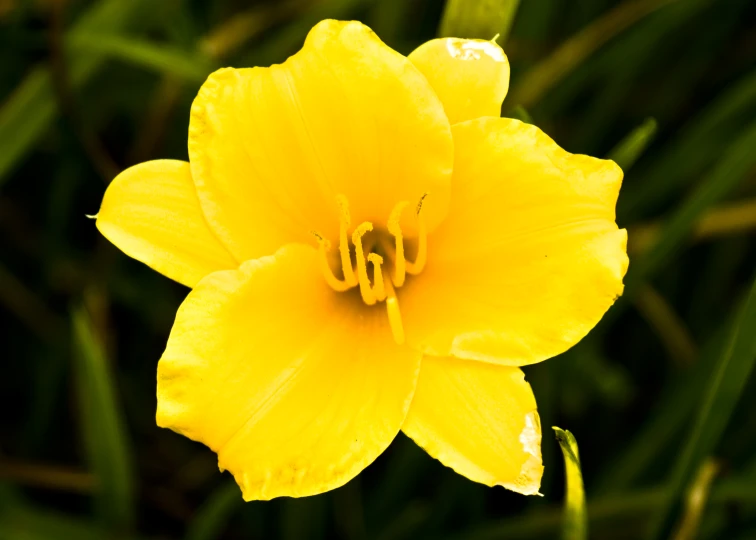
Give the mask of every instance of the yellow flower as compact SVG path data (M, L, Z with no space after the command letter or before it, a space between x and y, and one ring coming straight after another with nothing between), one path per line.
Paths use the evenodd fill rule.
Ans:
M101 232L126 253L192 289L179 311L158 370L158 423L205 444L218 454L220 468L233 472L246 500L318 494L346 483L377 457L401 430L437 459L472 480L528 494L537 494L541 478L540 425L533 394L518 366L539 362L565 351L587 334L620 293L627 264L625 231L616 227L614 210L623 172L613 162L567 153L534 126L498 117L510 75L505 53L492 42L451 39L433 40L406 57L390 49L360 22L323 21L312 29L302 50L281 65L264 68L218 70L206 80L192 106L189 133L189 162L161 160L136 165L117 177L106 192L96 224Z

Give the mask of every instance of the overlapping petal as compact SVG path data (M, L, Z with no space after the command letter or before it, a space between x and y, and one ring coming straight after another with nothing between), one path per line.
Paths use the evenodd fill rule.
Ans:
M410 410L402 430L435 458L471 480L491 486L496 485L527 495L537 494L543 469L540 450L541 434L540 422L533 393L520 368L446 357L427 357L423 358L419 379Z
M159 272L191 288L207 274L220 270L236 268L238 263L211 231L203 215L192 179L189 163L175 160L156 160L134 166L119 174L108 187L98 214L96 224L101 233L126 254L145 263Z
M627 269L626 232L616 227L614 209L623 174L614 162L568 153L537 128L512 119L484 118L454 125L455 162L450 213L441 227L429 237L428 262L423 274L409 281L399 292L408 343L429 354L481 360L508 365L524 365L544 360L565 351L588 333L623 290L622 279Z
M508 60L502 49L494 41L473 40L454 38L441 38L424 43L409 55L409 59L426 77L442 101L449 120L453 124L485 116L500 117L502 103L508 91L510 70Z
M201 89L191 109L189 151L193 174L203 207L214 230L233 254L243 260L273 253L280 246L293 241L310 242L309 232L315 230L337 243L339 216L336 198L339 193L347 197L354 225L363 221L384 222L398 200L418 201L425 192L432 192L434 204L427 209L428 228L433 229L447 212L453 151L449 125L442 106L427 81L408 59L383 44L371 30L358 22L321 21L311 31L302 50L282 64L268 68L224 69L212 74ZM408 214L404 225L407 236L413 235L415 222Z
M412 397L420 364L420 353L394 343L385 313L380 307L366 308L357 294L335 294L322 279L313 247L290 245L270 256L244 263L239 270L217 272L203 279L181 306L165 352L158 365L158 423L205 444L218 454L220 467L232 471L247 500L310 495L338 487L356 475L386 448L402 426Z

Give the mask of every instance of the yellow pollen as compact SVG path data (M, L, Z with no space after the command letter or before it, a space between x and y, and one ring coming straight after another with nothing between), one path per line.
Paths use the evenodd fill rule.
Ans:
M383 279L383 272L381 266L383 262L383 258L376 253L370 253L367 258L373 265L373 283L374 281L373 291L378 302L385 300L386 296Z
M390 234L395 237L394 277L393 282L395 287L401 287L404 283L405 279L406 265L404 250L403 237L400 226L400 220L402 212L408 204L407 201L400 201L393 209L388 220L387 227Z
M386 298L386 308L391 330L395 341L399 346L405 343L405 336L397 297L393 286L390 279L385 280L387 297Z
M422 272L427 260L427 233L426 226L422 211L424 200L428 194L427 193L423 195L418 203L416 213L418 224L418 250L415 262L414 263L407 261L406 266L406 271L412 275L416 275Z
M340 212L340 228L339 247L343 272L344 276L344 281L351 286L357 285L357 280L352 267L350 252L348 241L348 229L350 225L350 215L348 206L348 202L345 196L341 194L337 196L337 202Z
M330 242L318 233L313 231L312 234L318 239L320 256L319 261L320 267L328 285L338 292L342 292L347 290L353 286L345 281L340 280L335 277L330 267L327 254L330 249Z
M357 271L360 290L363 300L368 305L374 305L376 302L376 298L369 281L367 270L365 257L362 242L362 236L373 229L372 223L368 222L364 222L354 230L352 237L352 241L355 246L357 266Z

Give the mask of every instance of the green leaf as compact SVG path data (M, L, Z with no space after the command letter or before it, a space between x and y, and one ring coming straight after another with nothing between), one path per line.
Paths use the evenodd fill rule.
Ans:
M214 69L209 60L198 55L192 56L180 49L166 44L157 44L132 36L122 36L98 33L77 33L70 38L67 43L68 47L74 54L79 55L93 54L104 55L162 74L175 76L191 82L202 83Z
M240 489L235 482L229 481L211 493L198 510L194 518L187 526L186 540L213 540L220 537L231 518L244 504Z
M6 179L8 175L23 157L30 151L47 129L55 116L57 108L49 69L43 65L33 69L0 108L0 187ZM81 16L65 38L74 37L79 34L89 34L95 31L103 33L121 31L134 21L147 3L147 0L104 0L96 3ZM105 58L101 53L74 56L69 60L70 80L73 89L81 88L92 76L102 64Z
M498 43L505 43L515 17L520 0L447 0L438 34L442 37L455 37L471 39L475 38L489 40L497 36Z
M564 522L562 528L562 539L567 540L587 540L587 519L585 497L580 461L577 443L571 432L553 427L564 457L565 467L565 493Z
M630 133L611 150L608 157L614 161L626 172L637 160L641 156L653 139L657 131L657 123L655 119L651 118L647 118L642 124Z
M754 277L753 285L741 315L731 331L731 336L727 347L722 353L699 410L684 447L674 465L670 482L671 497L661 505L651 528L651 538L667 538L680 508L684 488L693 482L694 476L702 465L705 459L715 451L751 373L756 357L756 275Z
M102 347L95 334L91 319L83 307L72 311L74 362L82 436L86 452L96 479L96 508L103 521L117 530L129 530L134 520L134 473L130 449L130 444L122 416L113 378Z

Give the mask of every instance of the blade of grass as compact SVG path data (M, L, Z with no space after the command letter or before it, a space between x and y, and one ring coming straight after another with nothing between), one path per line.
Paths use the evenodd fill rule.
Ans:
M711 484L719 470L719 466L713 460L709 459L704 462L698 472L688 492L686 499L686 506L685 513L681 521L679 528L674 536L674 540L693 540L697 537L702 517L708 498Z
M45 132L57 112L49 68L43 66L34 67L0 108L0 146L3 150L0 154L0 187L4 182L11 171L31 149ZM94 4L88 11L83 14L68 33L67 37L94 32L119 32L133 23L148 4L147 0L104 0ZM74 89L82 87L103 63L104 56L96 54L78 56L72 59L70 68L71 84Z
M447 0L444 10L439 30L439 37L478 38L488 40L498 36L498 43L505 43L508 36L519 5L519 0Z
M214 69L213 64L207 59L199 55L190 55L178 48L167 44L155 44L143 39L132 36L122 36L95 32L93 33L76 33L67 40L68 49L76 56L91 54L96 54L118 59L136 66L167 75L172 75L191 82L202 83Z
M229 481L211 493L198 510L194 518L187 526L185 540L213 540L220 537L232 516L237 511L245 504L238 486L234 481Z
M687 125L667 148L643 170L644 182L622 196L618 202L618 214L623 220L637 215L643 210L654 206L680 189L710 163L713 158L720 155L722 151L722 140L729 141L732 129L731 124L744 118L751 118L756 106L756 70L746 75L729 87Z
M713 377L710 381L707 391L680 457L676 461L671 475L670 486L671 496L659 508L651 528L650 538L668 538L680 505L682 492L692 481L693 477L705 459L715 451L745 385L751 373L756 357L756 275L751 290L741 315L731 331L731 336L727 348L723 350Z
M90 317L83 308L76 308L72 313L74 360L80 418L83 441L96 481L95 501L97 510L103 521L117 530L129 530L134 520L134 477L130 445L111 373L101 345L96 337Z
M529 107L535 103L569 73L582 63L585 59L613 37L639 20L660 8L678 0L626 0L587 26L565 42L548 57L525 74L511 93L510 102Z
M647 118L642 124L631 132L610 151L608 158L614 161L626 172L631 167L643 153L654 138L658 128L656 120L652 118Z
M534 124L532 117L528 111L522 105L517 105L510 110L506 116L510 118L517 119L525 123L530 124Z
M40 509L24 504L13 504L0 510L0 540L100 540L113 537L109 532L98 525L57 512ZM119 540L129 540L124 536L119 536Z
M597 476L597 482L591 491L596 494L618 493L628 489L652 464L656 463L661 455L677 441L692 413L696 403L703 391L714 367L719 352L726 342L726 331L732 321L727 321L705 345L691 372L680 376L649 415L648 419L633 439L626 444L622 452L608 463Z
M213 58L221 58L237 50L248 41L281 21L291 19L297 14L319 0L284 0L268 5L264 4L258 5L234 15L213 29L201 42L201 50Z
M642 282L668 263L679 251L686 241L704 212L719 202L738 185L756 163L756 154L753 150L756 146L756 121L745 128L693 194L683 203L668 222L656 243L645 256L636 258L627 276L625 294L632 295Z
M571 432L553 426L557 440L560 445L563 454L565 465L565 495L564 518L562 529L562 540L587 540L587 519L584 488L577 442Z
M697 355L697 348L691 334L682 318L676 313L674 309L657 290L649 285L645 285L638 289L634 302L639 312L646 320L663 345L674 365L679 369L691 367Z
M694 229L692 237L696 240L704 240L717 237L733 235L754 229L756 229L756 199L751 199L725 204L712 209L701 216ZM633 228L629 235L632 240L628 246L629 251L636 253L642 253L655 243L661 228L659 223L652 222L638 225Z
M588 522L592 529L597 530L603 526L610 526L614 530L619 526L644 526L646 517L651 513L670 496L670 490L663 485L604 497L587 503ZM553 506L510 518L489 522L460 534L446 536L443 540L531 540L535 538L554 539L563 523L564 513L562 508ZM725 505L735 503L756 504L756 485L750 477L719 481L713 485L709 501L711 506Z

